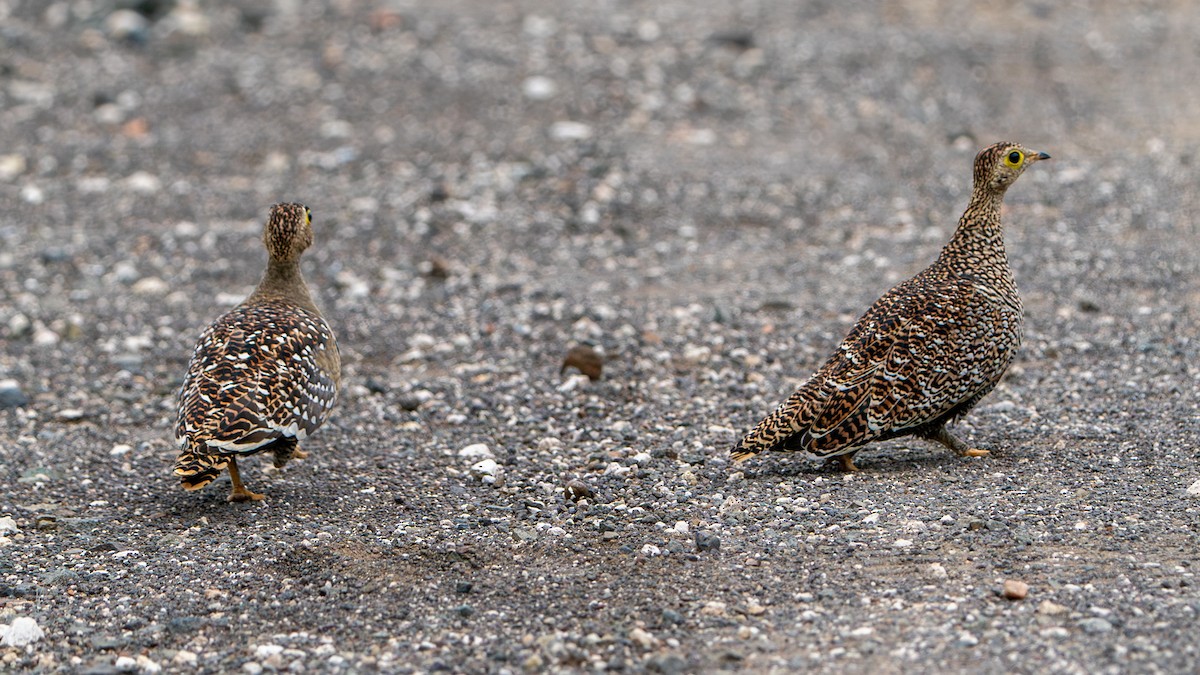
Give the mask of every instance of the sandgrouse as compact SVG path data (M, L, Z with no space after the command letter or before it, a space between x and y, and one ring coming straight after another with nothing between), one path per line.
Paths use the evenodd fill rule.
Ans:
M975 156L973 194L953 236L933 265L887 292L869 308L822 367L730 450L733 458L740 461L765 450L803 451L816 458L838 457L845 470L854 471L853 455L870 442L910 435L937 441L961 456L983 456L989 451L970 447L947 431L946 424L963 415L996 386L1013 359L1022 339L1022 306L1004 248L1000 206L1006 190L1032 164L1050 157L1014 143L998 142Z
M199 337L179 396L178 419L174 432L180 451L173 470L186 490L197 490L208 484L227 466L232 480L231 502L259 500L264 496L250 491L242 484L236 457L272 451L276 468L305 455L297 445L326 420L336 400L340 378L340 355L334 335L317 308L299 269L300 256L312 243L311 211L302 204L288 203L273 206L261 237L269 255L266 270L255 291L241 304L212 323Z

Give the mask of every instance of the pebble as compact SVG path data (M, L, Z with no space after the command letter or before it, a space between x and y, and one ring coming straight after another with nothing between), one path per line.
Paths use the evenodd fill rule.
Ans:
M109 14L105 21L105 30L110 38L117 41L126 40L133 42L141 42L145 40L149 22L142 14L130 9L120 9Z
M565 496L573 501L578 501L584 499L592 499L595 495L594 490L586 483L577 479L568 482L565 488Z
M136 671L138 666L137 662L134 658L127 656L119 656L114 663L114 668L119 672L132 672Z
M25 157L19 154L6 154L0 156L0 180L10 180L18 176L24 172L26 167L26 162Z
M959 646L970 647L977 646L980 640L970 632L965 631L960 634L955 643Z
M0 644L12 647L23 647L39 640L44 636L44 632L34 618L27 617L16 617L10 625L0 625Z
M0 410L4 410L4 408L17 408L29 405L29 398L20 388L20 384L15 380L0 380Z
M720 549L721 543L720 537L712 533L697 530L695 534L695 542L698 551L715 551Z
M181 667L195 667L198 662L198 656L196 653L186 650L181 650L176 652L172 659L172 664Z
M547 77L541 76L532 76L525 79L522 85L522 89L525 96L531 100L542 101L552 98L557 94L558 90L557 86L553 80Z
M652 649L657 645L658 639L647 631L639 627L635 627L628 634L629 639L643 649Z
M550 135L553 140L585 140L591 137L593 132L591 126L580 122L568 121L560 121L554 123L550 128Z
M494 478L500 468L498 464L494 459L488 458L471 465L471 472L473 476L482 480L490 477Z
M20 531L14 520L11 516L0 517L0 536L16 533Z
M1188 487L1186 491L1187 495L1194 497L1200 497L1200 480L1198 480ZM2 402L0 402L0 406L2 406Z
M1101 634L1111 632L1114 626L1108 621L1102 618L1096 617L1080 620L1077 625L1086 633L1093 634Z
M475 459L494 458L494 454L486 444L480 443L476 443L464 447L458 451L458 456L468 459Z
M1003 583L1002 594L1004 598L1012 600L1023 600L1028 594L1029 588L1028 584L1018 580L1007 579Z

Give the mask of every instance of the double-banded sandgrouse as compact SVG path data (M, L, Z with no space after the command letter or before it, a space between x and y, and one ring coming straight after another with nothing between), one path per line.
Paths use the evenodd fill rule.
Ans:
M200 336L180 393L175 437L181 449L173 470L186 490L197 490L208 484L227 466L232 480L231 502L259 500L264 496L245 489L238 470L237 457L266 452L273 453L275 467L281 467L291 459L306 456L297 445L326 420L335 404L340 378L340 355L334 335L315 304L300 271L300 257L313 241L311 210L300 203L274 204L261 236L268 253L267 269L256 289L244 302L212 323Z
M1022 339L1022 306L1004 248L1000 206L1005 192L1029 166L1050 156L1013 143L1001 142L984 149L975 157L973 194L952 238L932 265L884 294L854 326L838 348L809 380L732 448L731 457L739 461L766 450L802 451L816 458L838 457L844 469L854 471L853 455L870 442L911 435L939 442L961 456L983 456L989 451L970 447L947 431L946 424L963 415L996 386L1013 359Z

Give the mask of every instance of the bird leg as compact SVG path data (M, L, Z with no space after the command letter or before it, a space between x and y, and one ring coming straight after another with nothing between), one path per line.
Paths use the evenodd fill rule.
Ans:
M858 472L859 470L857 466L853 463L853 457L856 452L852 452L829 457L827 461L832 464L837 463L844 472Z
M292 452L291 459L303 459L308 457L308 453L300 449L298 445L297 445Z
M928 436L928 438L941 444L948 448L960 456L969 457L982 457L990 454L989 450L977 448L972 448L962 441L951 434L944 426L940 426L936 431Z
M235 457L229 456L228 468L232 483L232 489L227 501L232 502L258 501L263 499L265 495L252 492L247 489L242 482Z

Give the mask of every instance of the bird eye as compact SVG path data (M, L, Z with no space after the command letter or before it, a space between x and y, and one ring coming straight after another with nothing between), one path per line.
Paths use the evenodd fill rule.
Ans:
M1006 164L1010 167L1014 168L1019 167L1025 156L1019 151L1014 150L1007 155L1006 160Z
M305 212L306 222L311 224L312 218L311 213L311 209L310 209L306 207Z

